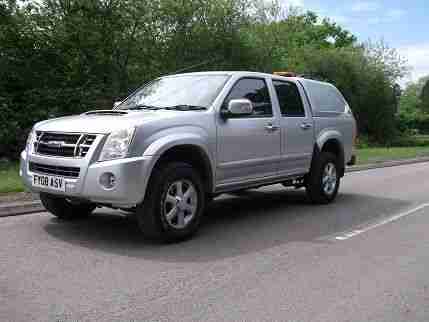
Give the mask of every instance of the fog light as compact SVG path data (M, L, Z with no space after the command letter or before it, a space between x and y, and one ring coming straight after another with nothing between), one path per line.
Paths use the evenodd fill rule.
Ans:
M76 187L75 183L70 182L66 182L66 191L69 192L74 192L74 191Z
M113 173L106 172L108 173L103 173L100 177L99 182L102 186L102 187L106 189L110 189L114 188L116 181L116 179Z

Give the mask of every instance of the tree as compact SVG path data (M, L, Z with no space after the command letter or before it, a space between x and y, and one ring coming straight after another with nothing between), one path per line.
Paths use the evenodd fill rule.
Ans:
M421 109L426 112L429 112L429 81L428 79L422 89L420 97L421 103Z
M429 75L425 77L421 77L417 82L412 82L408 83L400 99L400 106L399 110L400 114L409 118L416 118L420 114L429 112L429 108L423 106L423 98L426 94L428 90Z
M374 140L385 141L395 131L391 124L395 109L395 80L403 71L403 64L394 51L383 44L367 45L357 44L355 36L331 20L323 19L314 13L281 6L279 1L233 0L28 0L24 1L0 0L0 123L0 157L6 156L16 157L23 147L27 133L35 122L47 118L78 113L91 109L110 108L114 100L124 96L144 82L159 76L180 71L223 70L250 70L270 72L277 70L291 70L315 76L335 83L344 93L357 115L361 132L371 135Z
M399 113L410 118L415 118L420 112L421 107L421 103L418 92L420 92L419 87L417 83L408 84L400 98L400 104Z
M296 66L301 61L300 57L302 49L309 46L316 49L342 48L353 45L357 39L352 34L335 23L326 18L321 20L315 12L308 11L303 13L299 10L293 7L287 8L283 8L276 2L268 6L262 2L258 2L256 13L245 27L241 29L241 36L242 40L246 45L253 58L249 63L250 69L255 70L269 72L276 70L284 70Z

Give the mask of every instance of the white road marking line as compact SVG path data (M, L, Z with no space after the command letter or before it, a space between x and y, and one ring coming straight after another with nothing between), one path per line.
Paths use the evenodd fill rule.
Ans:
M397 220L401 218L412 214L424 208L429 206L429 203L426 203L405 212L396 215L379 222L371 225L364 228L351 231L335 237L336 240L342 241L347 240L351 238L381 226L392 222Z

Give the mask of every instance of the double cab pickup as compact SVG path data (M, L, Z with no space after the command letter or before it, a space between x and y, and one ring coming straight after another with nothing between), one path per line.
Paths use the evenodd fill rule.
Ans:
M280 183L305 189L310 200L315 203L329 203L335 199L347 164L354 161L353 146L356 134L356 123L350 108L342 94L331 84L298 77L290 77L252 72L200 72L161 77L146 84L109 110L93 110L80 115L63 117L42 121L36 124L29 135L25 149L21 154L20 173L25 184L29 189L40 194L41 201L47 210L61 219L71 219L88 215L98 206L134 211L141 230L146 237L168 241L176 241L189 237L197 231L208 203L215 195Z

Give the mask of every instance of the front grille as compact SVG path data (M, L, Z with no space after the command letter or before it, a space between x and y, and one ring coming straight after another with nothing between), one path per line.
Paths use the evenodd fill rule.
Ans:
M80 157L85 157L87 154L91 146L94 142L96 138L96 135L93 135L85 134L79 143L77 150L77 155Z
M82 158L86 156L91 146L94 142L97 136L92 134L68 133L58 133L37 131L36 134L37 138L34 144L34 151L38 154L50 156L71 157L77 157Z
M75 167L71 167L57 166L47 165L31 162L29 164L29 170L32 172L40 173L45 174L56 175L66 177L75 178L79 177L80 169L81 168Z

